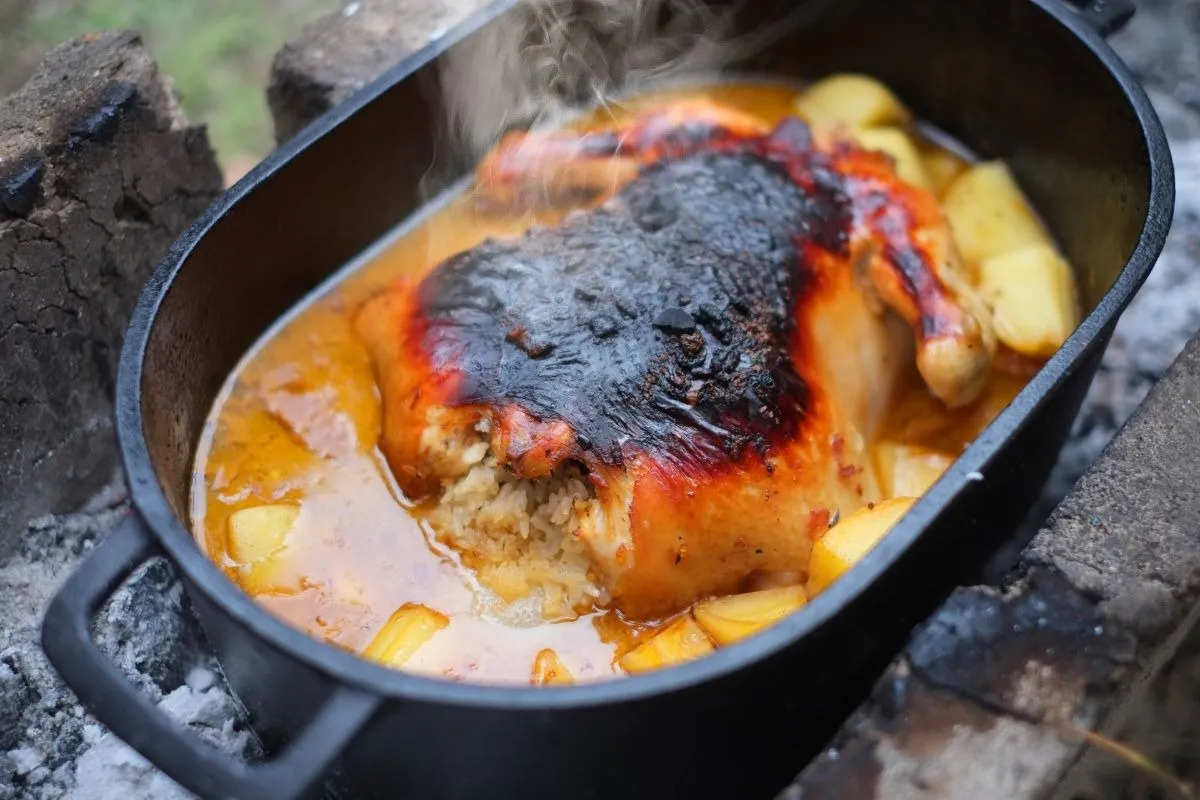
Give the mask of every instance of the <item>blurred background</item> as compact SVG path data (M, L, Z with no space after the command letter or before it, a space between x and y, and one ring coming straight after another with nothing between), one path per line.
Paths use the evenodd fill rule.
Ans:
M49 48L84 32L123 27L140 31L164 73L172 77L190 120L208 124L211 141L228 173L240 173L266 155L273 145L272 125L264 95L271 58L305 24L337 7L339 0L0 0L0 97L22 86Z

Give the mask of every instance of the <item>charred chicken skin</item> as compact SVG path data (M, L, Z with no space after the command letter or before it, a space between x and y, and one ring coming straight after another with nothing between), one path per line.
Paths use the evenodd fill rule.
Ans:
M498 206L583 205L554 227L535 228L518 240L489 240L418 277L404 277L365 305L356 324L377 368L384 408L381 448L403 492L432 509L429 525L505 600L540 592L548 617L602 604L638 619L661 618L709 595L735 591L759 576L803 577L812 545L836 518L880 498L868 447L898 372L913 358L930 391L951 407L972 401L986 380L995 345L987 313L967 287L935 197L898 180L890 159L792 118L769 130L759 120L711 103L690 101L644 114L620 129L596 133L511 134L478 168L477 193ZM518 521L502 518L515 495Z

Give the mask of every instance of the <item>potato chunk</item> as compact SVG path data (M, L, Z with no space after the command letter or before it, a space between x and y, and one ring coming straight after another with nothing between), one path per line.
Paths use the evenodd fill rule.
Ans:
M876 448L879 477L884 494L889 497L919 497L927 491L954 461L954 456L924 447L888 442L882 442Z
M251 595L290 593L298 590L299 576L289 569L288 536L298 517L300 509L296 505L272 504L237 510L227 519L227 553L237 563L238 582Z
M689 614L674 621L622 657L618 663L627 673L637 673L680 664L703 656L713 651L714 647L706 632L698 625L692 616Z
M1006 254L1030 244L1050 244L1050 238L1004 162L994 161L972 166L952 183L945 193L942 204L962 257L969 267L975 268L985 259Z
M810 597L822 591L867 554L911 507L915 498L893 498L869 507L864 507L837 523L814 545L809 565L809 575L807 589Z
M1079 315L1076 284L1071 267L1053 247L1039 242L983 261L979 268L979 287L982 298L992 307L995 330L1000 341L1018 353L1035 358L1048 358L1063 344L1079 323Z
M861 130L854 135L858 142L864 149L880 151L892 158L895 164L896 175L902 180L918 188L930 190L934 187L927 173L922 159L911 137L900 129L893 127L880 127Z
M400 667L439 631L448 626L450 620L444 615L420 604L405 604L396 610L363 652L364 657L390 667Z
M923 166L926 174L930 180L932 190L939 198L944 196L948 189L957 178L969 168L967 162L949 150L941 147L932 146L923 152L922 157Z
M531 683L535 685L568 685L574 683L573 676L557 655L553 649L546 648L539 651L536 656L534 661L531 678Z
M802 117L811 123L822 125L844 125L854 128L890 125L902 125L910 122L910 113L884 84L870 77L854 74L835 74L817 82L799 96L795 103L795 107Z
M232 513L228 519L228 553L234 560L244 565L253 564L269 557L284 547L286 537L299 514L299 508L293 505L272 504L242 509Z
M693 611L695 619L717 644L723 646L732 644L766 628L804 605L807 599L803 586L787 586L710 599L697 604Z

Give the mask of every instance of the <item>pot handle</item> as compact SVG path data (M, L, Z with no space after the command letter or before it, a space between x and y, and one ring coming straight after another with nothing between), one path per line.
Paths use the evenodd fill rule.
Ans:
M307 725L277 757L259 764L246 764L189 735L183 727L157 709L101 651L90 633L95 612L134 570L163 551L133 512L77 568L49 604L42 626L42 646L51 664L94 717L182 786L201 797L258 800L265 798L301 798L318 784L347 744L368 722L380 702L376 696L348 687L337 687Z
M1122 29L1134 15L1136 8L1134 0L1065 0L1075 10L1082 20L1104 37L1111 35Z

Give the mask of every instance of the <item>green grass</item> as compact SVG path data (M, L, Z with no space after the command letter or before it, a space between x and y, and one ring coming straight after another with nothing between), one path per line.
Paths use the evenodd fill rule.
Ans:
M84 32L127 27L141 32L162 70L174 80L190 119L208 124L211 140L223 161L257 159L268 152L272 144L272 128L264 95L271 58L287 38L295 34L306 22L337 7L337 0L35 0L13 29L0 33L0 71L6 54L33 49L44 50Z

